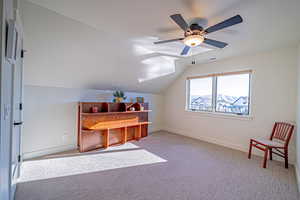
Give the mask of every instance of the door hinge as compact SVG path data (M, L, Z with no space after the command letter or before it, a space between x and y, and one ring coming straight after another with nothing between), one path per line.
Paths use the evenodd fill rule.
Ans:
M18 162L21 162L21 155L18 155Z
M21 58L24 58L24 53L25 55L26 50L22 49L21 52Z
M19 110L23 110L23 104L21 102L19 105Z

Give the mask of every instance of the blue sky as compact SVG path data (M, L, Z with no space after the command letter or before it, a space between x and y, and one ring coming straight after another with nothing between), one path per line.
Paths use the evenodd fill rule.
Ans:
M238 74L240 75L235 75L219 76L217 86L218 90L218 94L221 94L231 96L248 96L249 92L249 74ZM210 95L212 90L212 79L213 78L209 77L207 78L195 79L191 79L190 84L190 94L199 96L202 95Z

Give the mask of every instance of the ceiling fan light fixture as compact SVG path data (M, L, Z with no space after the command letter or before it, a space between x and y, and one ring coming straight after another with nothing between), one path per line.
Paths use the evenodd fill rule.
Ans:
M192 47L194 47L199 45L204 41L204 37L201 35L192 35L188 36L183 40L185 45Z

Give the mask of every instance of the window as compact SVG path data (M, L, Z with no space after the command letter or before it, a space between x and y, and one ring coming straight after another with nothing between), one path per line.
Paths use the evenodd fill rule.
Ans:
M230 73L213 74L205 76L193 77L189 77L187 81L188 97L188 101L187 109L193 111L206 111L218 113L224 113L242 115L249 115L250 99L250 89L251 71L234 72Z
M194 110L208 111L212 111L212 102L213 104L212 98L213 96L212 91L213 85L213 81L212 77L206 77L208 78L195 79L191 79L189 84L190 86L190 88L189 109Z

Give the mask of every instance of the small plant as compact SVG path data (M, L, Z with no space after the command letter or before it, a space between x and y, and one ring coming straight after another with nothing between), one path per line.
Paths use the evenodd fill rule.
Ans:
M115 91L113 94L114 97L113 102L115 102L119 103L126 99L128 97L125 96L123 91Z

